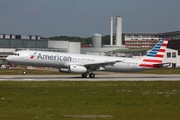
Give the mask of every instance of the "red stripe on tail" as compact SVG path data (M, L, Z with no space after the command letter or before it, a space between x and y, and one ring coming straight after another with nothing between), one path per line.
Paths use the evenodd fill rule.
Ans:
M165 52L165 49L159 49L158 53L159 52Z
M155 57L163 58L164 55L158 54L157 53Z
M143 62L153 62L158 63L162 63L162 60L149 59L144 59Z
M164 44L163 42L162 46L167 47L167 44Z
M162 66L162 64L141 64L138 66L142 67L149 68L161 68Z

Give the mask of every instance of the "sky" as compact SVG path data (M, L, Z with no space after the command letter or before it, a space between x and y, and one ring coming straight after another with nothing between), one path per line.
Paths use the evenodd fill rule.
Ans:
M39 35L43 37L61 36L65 36L90 37L95 33L99 33L103 36L106 35L110 35L110 17L114 17L114 33L115 31L115 20L116 16L122 16L122 32L127 33L125 32L142 33L140 32L146 33L163 32L180 31L180 0L0 0L0 34L9 34L32 35Z

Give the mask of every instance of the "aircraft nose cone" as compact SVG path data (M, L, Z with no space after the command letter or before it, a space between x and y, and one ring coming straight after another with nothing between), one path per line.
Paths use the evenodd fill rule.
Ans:
M11 61L11 57L7 56L6 59L6 61Z

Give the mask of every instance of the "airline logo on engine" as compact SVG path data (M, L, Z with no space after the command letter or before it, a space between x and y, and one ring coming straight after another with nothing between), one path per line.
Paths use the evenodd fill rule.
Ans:
M61 56L57 54L58 55L51 55L43 54L39 53L37 56L37 59L49 60L62 61L70 61L73 59L69 56Z

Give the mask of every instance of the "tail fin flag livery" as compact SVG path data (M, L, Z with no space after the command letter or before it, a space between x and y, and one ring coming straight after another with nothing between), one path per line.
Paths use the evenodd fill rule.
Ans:
M106 71L115 72L135 72L150 69L160 68L166 64L167 63L163 63L163 58L168 44L169 38L163 38L154 46L146 56L141 59L129 58L122 57L102 56L93 55L79 54L63 53L55 52L41 51L27 50L15 51L13 55L9 55L6 59L9 63L13 63L19 65L25 65L23 73L24 75L27 71L25 70L26 66L50 67L58 68L60 72L69 72L80 73L84 79L85 78L86 78L88 73L90 78L94 78L95 76L96 75L92 72L95 71L102 70Z
M163 60L162 62L166 49L168 44L169 38L164 38L162 39L152 48L148 54L144 57L142 62L139 66L147 68L161 68L163 64Z

